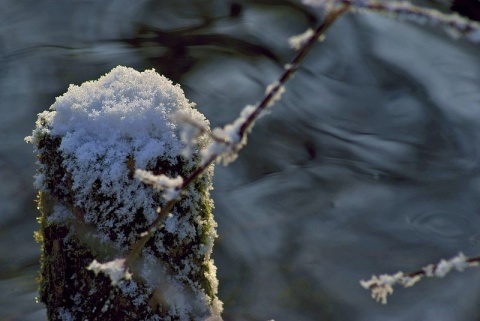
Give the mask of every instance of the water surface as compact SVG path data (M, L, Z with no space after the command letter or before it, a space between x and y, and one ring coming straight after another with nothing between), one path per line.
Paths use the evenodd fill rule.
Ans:
M283 99L255 127L238 161L227 168L216 166L214 197L219 236L214 255L220 281L220 297L225 303L224 320L423 320L448 321L479 320L480 274L474 269L461 273L453 273L443 280L425 280L409 290L397 289L386 306L378 305L359 284L359 280L381 273L409 272L462 251L467 255L480 254L480 180L478 168L480 121L480 47L450 38L438 29L401 23L373 15L355 15L341 18L328 33L326 41L318 44L288 86ZM32 130L37 113L49 107L69 84L97 78L120 63L140 70L153 67L182 85L189 97L216 127L234 119L244 105L259 102L266 86L277 78L293 53L285 39L315 25L318 14L289 1L277 5L256 1L234 4L217 1L122 1L103 3L85 1L48 3L4 1L1 7L0 128L1 199L0 242L0 320L44 320L43 306L35 303L39 249L32 236L36 228L33 186L34 156L23 140Z

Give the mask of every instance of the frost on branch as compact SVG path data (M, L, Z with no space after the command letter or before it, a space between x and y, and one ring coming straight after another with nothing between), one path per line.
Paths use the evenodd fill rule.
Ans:
M242 127L245 125L246 121L252 114L255 110L255 107L249 105L244 108L241 113L240 116L231 123L226 125L222 128L214 128L210 134L211 142L201 151L202 161L203 165L213 158L221 162L225 165L227 165L235 160L238 156L238 151L245 146L247 141L246 132L242 132Z
M195 149L199 145L204 147L207 143L208 138L205 134L209 134L210 129L203 119L194 118L181 112L177 112L179 113L174 114L172 119L180 124L181 129L180 136L182 142L185 146L182 155L185 157L191 157Z
M100 311L95 319L116 320L134 320L161 319L192 320L198 317L219 316L223 306L217 297L217 281L211 255L216 234L216 225L211 212L213 205L209 195L213 169L210 165L201 177L183 191L182 198L171 210L168 222L157 229L148 243L142 248L139 259L128 266L129 273L120 258L127 256L131 246L158 217L156 209L164 206L168 199L176 199L183 177L187 177L198 165L200 158L199 152L207 143L199 138L191 147L191 157L183 157L182 152L185 146L180 139L179 125L171 116L180 112L208 129L208 122L185 97L181 88L153 70L138 72L130 68L117 67L98 80L86 82L79 86L71 85L66 93L58 98L48 111L40 113L33 134L25 140L33 144L38 158L38 167L35 185L40 190L39 202L41 230L35 236L42 245L42 265L40 291L40 301L45 302L50 320L61 320L60 315L71 315L73 319L91 319L90 311ZM155 183L160 192L135 178L136 168L143 169L144 178ZM92 306L108 297L109 304L100 309ZM92 271L106 272L95 275Z
M96 274L101 272L106 274L110 278L112 286L115 286L123 280L130 280L132 276L128 269L125 265L125 259L118 259L102 264L95 260L86 268L92 271Z
M275 82L267 86L265 93L269 96L271 95L271 98L267 105L268 108L281 99L282 96L285 92L285 86L281 85L278 81L275 81Z
M303 33L289 38L289 43L290 47L295 49L298 50L308 42L313 37L315 33L313 29L309 28Z
M374 275L370 280L365 281L361 280L361 286L367 289L371 289L372 294L372 298L384 304L388 303L387 302L387 296L393 293L393 285L398 282L403 278L403 273L401 272L396 273L398 274L392 275L385 274L377 276Z
M184 129L181 136L195 139L200 135L206 134L209 139L209 143L200 152L202 165L217 161L221 162L225 166L236 160L238 153L247 143L247 136L256 120L266 113L265 108L272 106L276 101L280 100L281 96L285 91L285 87L277 81L267 87L264 99L260 104L255 106L251 105L244 107L237 119L223 127L214 128L211 132L206 130L194 121L182 116L181 120L184 124Z
M422 270L407 274L400 272L393 275L385 274L377 276L373 275L371 279L367 280L361 280L360 283L363 288L371 290L372 298L384 304L387 304L387 296L393 293L393 285L398 284L402 285L405 287L411 287L424 277L437 277L442 278L452 270L463 271L467 268L479 266L478 261L480 258L468 259L463 253L459 253L458 255L448 260L442 259L439 263L428 265L422 268Z
M474 262L469 262L467 257L461 252L458 255L448 260L443 259L435 265L432 264L427 266L422 269L424 272L425 276L430 277L437 277L442 278L452 270L456 270L460 272L464 271L467 267L478 266L478 263Z
M480 42L480 23L464 18L456 13L450 14L445 14L436 10L419 7L414 5L407 1L363 0L304 0L303 2L308 5L325 7L327 10L333 6L346 5L350 6L351 11L365 10L371 12L377 12L391 16L400 20L410 21L421 25L428 24L442 26L448 34L455 38L463 37L472 42Z
M143 182L150 185L155 189L165 191L162 195L164 199L168 201L173 200L179 198L183 181L183 179L180 175L175 178L170 178L162 174L158 175L154 175L152 172L139 169L136 169L135 174L136 177Z

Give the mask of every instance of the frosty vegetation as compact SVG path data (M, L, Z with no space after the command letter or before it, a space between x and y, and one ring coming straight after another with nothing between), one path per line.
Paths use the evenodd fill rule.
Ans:
M442 259L438 264L429 264L418 271L406 274L402 272L398 272L392 275L386 274L378 275L380 276L373 275L371 279L360 281L361 286L367 289L371 290L372 298L383 304L387 304L387 296L393 293L393 285L398 284L402 285L405 287L410 287L414 285L424 277L435 277L442 278L448 274L451 270L462 271L469 267L478 267L480 258L467 258L461 251L458 255L448 260Z
M112 286L118 286L133 276L130 268L142 256L147 255L146 261L154 262L158 259L144 249L149 239L154 238L161 243L157 232L161 227L170 232L182 233L184 238L191 238L192 228L182 216L172 210L178 200L190 197L183 205L188 211L195 212L195 192L192 183L212 170L212 164L216 161L227 165L238 157L238 152L247 144L247 136L256 121L276 100L280 99L286 84L312 47L337 18L346 13L366 10L386 14L420 23L440 24L449 31L473 41L480 41L480 26L456 15L445 15L429 9L423 9L405 2L343 1L306 0L305 3L326 8L325 20L316 30L310 30L290 40L291 45L299 50L297 55L286 67L279 79L268 87L263 98L258 104L246 106L237 119L224 126L210 130L208 121L192 107L179 87L172 85L170 81L151 70L141 74L126 67L118 67L97 82L88 82L79 87L71 85L67 95L58 98L52 110L39 114L37 127L28 141L35 143L45 134L64 137L59 149L66 155L66 169L75 176L72 188L76 191L75 204L87 209L84 218L87 223L95 223L99 228L98 235L107 242L112 242L106 235L113 232L117 235L114 245L119 254L113 260L101 263L95 260L87 267L96 273L104 273L110 277ZM393 293L393 284L400 284L406 287L411 286L423 277L444 277L452 268L462 272L465 268L478 265L479 258L470 259L460 254L454 258L430 265L417 272L375 276L360 283L365 288L371 290L373 299L386 303L387 295ZM100 191L114 196L129 204L120 208L115 214L124 218L124 225L131 224L131 215L141 208L146 208L144 214L148 227L138 234L125 234L125 226L116 224L111 220L99 217L97 205L88 198L97 179L101 181ZM192 160L185 165L191 169L188 175L171 177L165 173L157 175L146 169L158 155L164 155L170 164L177 165L179 155L188 156ZM155 189L161 191L165 202L158 210L152 209L150 202ZM128 157L134 159L136 183L126 182L130 168L122 160ZM210 231L208 242L198 249L209 259L215 235L214 231ZM213 294L218 291L214 263L208 262L208 277L213 285ZM203 295L203 300L212 300L213 315L219 316L222 309L221 302ZM36 180L37 189L45 189L45 172L41 170ZM177 271L180 279L188 278L188 271L197 267L186 264L183 270ZM154 187L149 189L139 188L144 182ZM100 210L108 211L112 204L104 204ZM206 226L216 227L213 221L200 223ZM144 273L144 278L152 278L150 270ZM180 137L173 137L180 127ZM177 307L188 310L188 302L184 306Z
M151 185L153 188L164 191L163 196L165 200L170 201L179 198L180 194L180 189L183 183L183 179L180 175L174 178L171 178L163 174L159 175L154 175L152 172L139 169L136 169L135 174L136 178L147 184Z
M314 6L323 7L328 9L337 6L348 6L350 11L355 12L374 12L378 13L402 20L409 21L423 25L427 24L434 25L438 25L444 28L446 32L455 38L464 37L470 41L475 42L480 42L480 24L463 17L456 13L450 14L444 14L436 10L419 7L412 4L407 1L389 1L367 0L304 0L304 3Z

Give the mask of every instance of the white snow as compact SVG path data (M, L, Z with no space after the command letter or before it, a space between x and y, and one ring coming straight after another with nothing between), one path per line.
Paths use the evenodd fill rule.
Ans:
M171 114L179 110L204 123L206 119L199 113L194 111L191 104L184 96L182 89L177 85L173 85L171 81L152 70L148 70L142 73L126 67L117 67L97 81L84 82L81 86L71 85L66 94L58 98L49 111L41 114L48 122L51 135L63 137L60 151L75 156L75 164L71 164L70 169L76 170L76 186L90 185L93 176L101 176L104 183L117 181L125 175L124 159L132 152L136 167L145 169L150 161L161 155L174 164L183 147L175 132L176 126L169 118ZM105 166L94 166L97 159L109 168L108 172L101 172Z
M37 127L27 140L37 145L43 134L61 137L61 144L59 150L64 158L62 162L68 172L72 174L72 188L75 192L75 204L85 209L84 218L87 223L94 223L106 234L116 230L117 234L121 235L121 226L135 220L131 215L141 208L148 222L152 222L157 216L155 209L151 207L154 190L143 187L141 182L128 178L134 168L145 168L152 167L159 157L168 164L175 165L184 147L181 141L177 123L170 116L179 112L207 128L209 124L203 115L193 108L194 104L186 99L181 88L153 70L139 72L130 68L120 66L95 81L88 81L79 86L71 85L66 93L58 98L48 111L41 113L37 122ZM114 204L97 204L92 198L92 191L113 197L121 207ZM177 186L181 179L176 177L166 189L166 199L178 198L178 192L173 185ZM44 189L45 171L40 170L37 180L37 188ZM115 217L110 216L100 217L98 213L99 207L105 214L115 208ZM186 166L195 167L193 160L185 158ZM132 237L122 237L118 240L131 242ZM118 244L118 247L125 248L125 244Z

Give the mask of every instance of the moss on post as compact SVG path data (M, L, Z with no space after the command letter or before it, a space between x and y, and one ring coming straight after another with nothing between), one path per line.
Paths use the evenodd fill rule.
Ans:
M162 226L144 248L141 257L132 268L133 278L113 287L107 277L101 274L97 275L85 268L95 259L104 262L125 256L138 237L156 219L156 209L165 203L160 193L133 178L135 168L147 169L156 174L185 177L195 168L198 157L194 154L191 158L183 158L177 125L169 117L179 111L209 125L185 98L181 89L153 71L138 72L124 67L118 67L97 81L71 86L66 94L58 98L49 111L39 114L36 128L28 141L34 144L38 159L38 170L36 185L39 190L38 205L41 215L39 219L40 229L35 236L42 246L40 282L40 299L47 307L49 320L189 320L220 319L222 305L217 296L217 281L211 256L216 226L211 211L213 205L210 196L212 168L188 188L181 201L176 204Z

